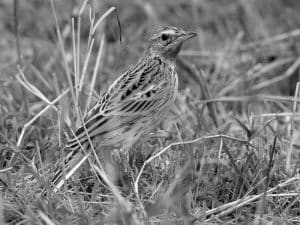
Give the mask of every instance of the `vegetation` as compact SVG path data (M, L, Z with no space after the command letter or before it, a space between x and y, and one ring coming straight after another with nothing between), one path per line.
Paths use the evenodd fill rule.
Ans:
M0 224L207 224L300 224L300 177L299 84L300 2L296 0L199 0L189 1L183 0L145 1L141 0L103 1L73 1L5 0L0 3L1 16L0 31L0 72ZM147 38L154 28L165 25L172 25L198 32L198 37L186 43L177 61L177 69L180 81L180 90L174 107L161 125L127 152L116 151L116 158L120 166L120 184L112 184L97 166L85 162L60 191L54 193L48 182L53 178L54 163L60 160L67 133L72 132L81 122L86 111L119 75L142 54ZM45 186L49 192L46 196L40 194Z

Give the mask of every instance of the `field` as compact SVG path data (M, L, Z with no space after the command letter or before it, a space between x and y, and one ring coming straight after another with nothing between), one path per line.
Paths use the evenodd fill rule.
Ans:
M152 0L75 1L3 0L0 4L0 183L0 224L108 224L128 225L147 224L151 225L176 224L192 225L241 224L269 225L274 224L300 224L300 84L300 2L296 0ZM119 182L112 183L99 165L94 165L91 159L80 167L58 192L54 192L50 182L54 175L55 164L63 162L62 154L66 139L82 122L87 111L107 89L112 82L138 60L145 48L147 40L155 28L168 25L199 33L197 37L185 43L176 61L179 78L179 92L174 105L163 121L151 133L144 136L128 151L115 150L115 159L119 166ZM45 195L41 194L45 187L49 192Z

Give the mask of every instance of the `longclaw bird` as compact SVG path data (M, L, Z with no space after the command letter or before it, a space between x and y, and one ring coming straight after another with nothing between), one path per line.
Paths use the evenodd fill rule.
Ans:
M68 140L65 150L65 154L64 172L62 166L59 166L52 181L56 191L60 188L68 177L63 177L77 165L80 160L87 156L91 151L89 139L91 140L94 147L100 154L105 165L112 165L110 158L110 151L105 149L112 149L117 146L123 149L129 149L141 136L150 132L161 120L168 109L173 103L177 93L178 85L178 81L177 74L175 70L175 59L181 49L183 43L187 40L196 36L195 32L187 32L181 29L174 27L163 27L156 30L152 35L148 41L146 50L138 62L124 73L109 87L107 91L91 109L84 118L84 125L78 128L75 133L75 136ZM87 150L85 154L82 150L82 147ZM105 170L111 169L105 166Z

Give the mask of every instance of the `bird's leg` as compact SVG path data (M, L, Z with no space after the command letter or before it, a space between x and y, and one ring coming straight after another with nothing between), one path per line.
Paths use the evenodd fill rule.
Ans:
M118 181L119 177L119 169L117 164L113 158L113 150L111 149L104 149L101 151L101 155L102 161L104 164L104 169L106 173L108 178L114 183L115 183Z
M121 172L120 177L120 181L123 187L130 187L133 175L132 165L130 165L130 160L129 153L128 151L123 149L124 150L122 150L118 152L119 158L121 162L120 166L121 165L122 166L120 169Z

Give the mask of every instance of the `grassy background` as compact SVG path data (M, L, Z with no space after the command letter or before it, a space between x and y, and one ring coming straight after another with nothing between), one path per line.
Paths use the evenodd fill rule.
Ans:
M74 104L70 91L50 108L48 104L70 87L68 77L74 81L76 73L73 66L74 58L71 19L75 18L75 28L78 23L78 13L84 1L54 1L58 24L61 30L64 47L60 45L50 1L27 0L19 1L17 13L14 18L14 1L5 0L0 3L0 188L0 224L300 224L299 152L300 148L299 115L297 82L299 81L300 2L296 0L181 0L89 1L81 15L80 42L79 71L82 71L89 47L90 27L89 5L97 20L111 7L117 7L121 24L121 34L115 12L101 22L93 36L94 44L88 63L83 89L78 94L78 108ZM176 104L164 121L147 139L141 139L126 156L126 160L118 158L122 175L120 186L106 185L91 171L91 166L87 163L70 179L71 187L44 197L39 196L43 185L53 177L54 162L59 161L65 137L63 132L75 128L80 122L76 109L84 110L90 90L94 87L91 103L123 72L140 57L145 47L145 42L155 27L171 25L198 32L198 37L185 44L177 61L180 89ZM94 86L92 78L101 42L102 48L99 67ZM21 61L17 53L16 36L20 45ZM18 36L14 30L14 19L18 20ZM48 105L48 111L42 111Z

